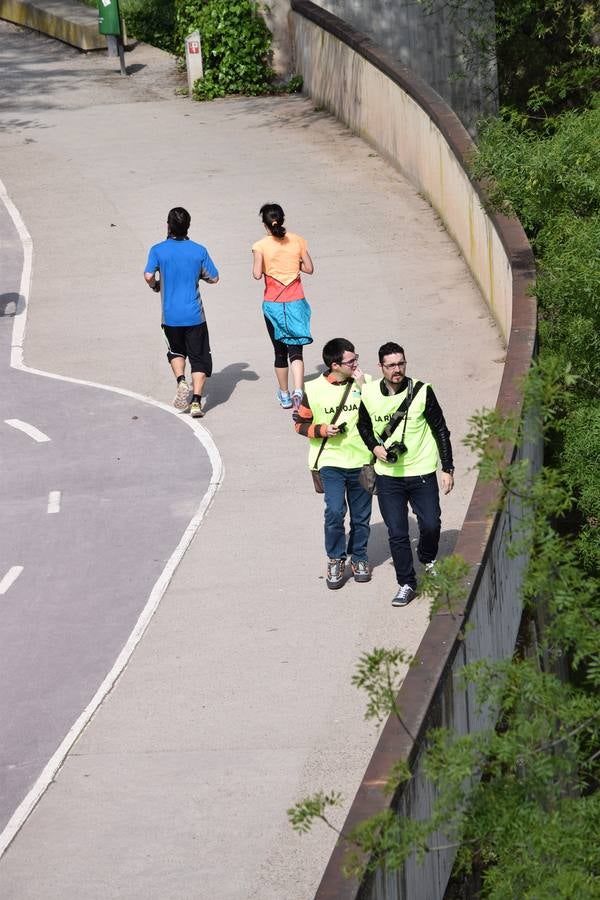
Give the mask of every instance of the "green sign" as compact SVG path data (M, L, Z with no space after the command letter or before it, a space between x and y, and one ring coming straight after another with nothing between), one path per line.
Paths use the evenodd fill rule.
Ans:
M106 35L121 35L121 24L118 0L98 0L99 22L99 33Z

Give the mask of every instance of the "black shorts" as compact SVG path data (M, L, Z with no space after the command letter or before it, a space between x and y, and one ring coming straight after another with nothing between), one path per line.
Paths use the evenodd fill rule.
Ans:
M171 326L163 324L162 327L168 347L167 355L169 362L174 358L179 357L188 358L191 366L191 371L204 373L209 378L212 373L212 361L207 324L203 323L198 325L186 326Z

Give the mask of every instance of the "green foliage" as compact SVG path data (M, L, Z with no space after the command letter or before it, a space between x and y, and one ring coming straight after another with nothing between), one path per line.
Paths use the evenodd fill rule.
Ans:
M460 48L455 76L459 78L472 71L484 77L486 72L497 68L499 101L505 113L516 126L534 127L567 109L590 105L594 92L600 89L600 7L591 0L495 0L493 5L475 0L419 0L428 13L442 12L444 20L453 26Z
M597 40L600 18L599 8L597 4L580 0L496 0L495 38L501 103L516 113L546 118L570 107L588 105L595 90L600 89L600 47Z
M582 519L578 539L579 554L585 570L600 573L600 475L600 404L595 400L588 400L573 410L564 422L565 443L561 461L565 476L576 494ZM597 332L593 337L598 340Z
M600 415L600 295L597 275L600 246L600 93L590 109L577 114L570 112L556 118L546 133L525 132L507 121L495 120L484 127L474 170L477 177L486 178L491 186L492 205L516 214L524 224L536 253L539 275L534 289L539 305L539 332L542 359L552 356L565 371L575 376L561 410L554 415L556 433L548 442L548 458L557 471L566 477L578 504L570 526L580 529L578 544L580 562L592 573L600 571L600 523L597 440L595 447L591 438L598 435Z
M561 527L574 508L571 481L549 466L534 474L527 462L511 462L511 447L528 438L527 427L519 427L519 419L484 411L473 417L466 443L478 456L478 468L483 479L500 483L499 506L510 500L513 552L529 556L523 598L531 611L540 611L547 625L523 658L494 662L484 659L463 667L462 682L473 686L476 704L497 714L498 727L460 737L444 729L430 730L422 772L436 787L432 816L424 820L405 819L391 808L364 822L343 837L349 849L346 871L358 877L379 866L390 871L403 865L409 855L423 856L450 847L459 847L458 864L464 872L483 869L482 899L503 900L508 897L541 900L600 897L600 846L597 837L600 820L600 638L600 582L580 566L575 538L564 534ZM545 438L563 430L565 416L571 414L576 376L555 356L545 357L534 366L525 385L524 420L542 429ZM380 720L390 711L403 723L396 694L408 658L403 650L378 648L361 658L353 682L368 693L367 716ZM466 565L456 556L440 562L437 576L428 577L426 585L438 611L464 597ZM392 795L413 778L405 760L399 761L390 776L386 791ZM575 676L570 682L557 677L549 664L570 661ZM592 433L582 452L597 456L599 444ZM323 795L318 795L314 818L324 819ZM296 815L304 825L308 820L299 803ZM443 847L435 841L439 832L447 837Z
M269 59L272 37L259 11L258 4L252 0L177 0L177 42L182 53L186 35L198 28L201 34L204 71L204 77L194 84L194 97L202 101L234 93L253 95L272 93L271 83L274 74L269 65Z
M356 672L352 678L352 683L357 687L365 691L369 698L365 718L374 719L379 723L387 719L390 714L398 714L396 703L396 697L403 679L406 667L412 658L401 649L388 650L381 648L376 648L370 653L366 653L361 656Z
M126 22L128 33L139 40L146 42L171 53L176 53L175 28L175 9L174 0L121 0L120 6Z

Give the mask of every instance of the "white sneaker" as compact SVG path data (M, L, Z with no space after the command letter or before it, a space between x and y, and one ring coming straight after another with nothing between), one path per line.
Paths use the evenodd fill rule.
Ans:
M173 403L176 409L181 410L186 410L190 404L190 389L186 381L184 380L178 383L175 397Z

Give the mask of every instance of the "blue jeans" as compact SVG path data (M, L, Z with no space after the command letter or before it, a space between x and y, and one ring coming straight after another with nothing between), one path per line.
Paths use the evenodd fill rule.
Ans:
M354 562L367 561L367 547L370 530L370 521L372 502L372 495L364 490L358 480L360 468L345 469L337 467L326 466L319 469L324 488L325 509L324 520L325 550L329 558L345 559L348 554ZM347 545L344 525L347 508L350 513L350 530Z
M419 540L417 550L417 555L421 563L433 562L437 554L441 529L441 513L439 501L439 493L436 472L421 476L396 477L377 475L376 480L380 510L388 531L389 543L398 583L416 588L416 579L409 536L408 515L408 507L409 503L417 519L419 528Z

